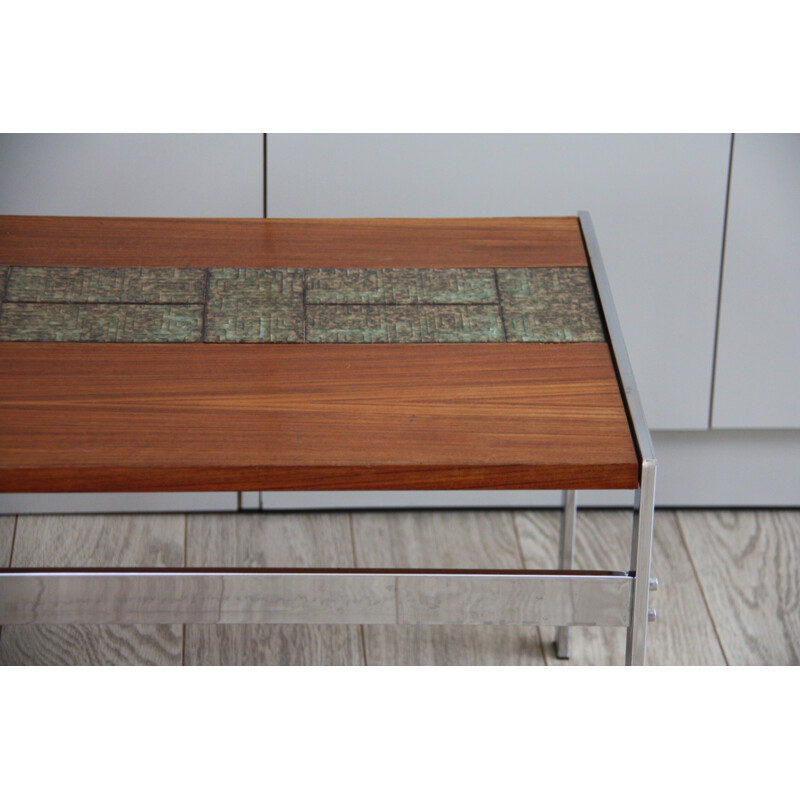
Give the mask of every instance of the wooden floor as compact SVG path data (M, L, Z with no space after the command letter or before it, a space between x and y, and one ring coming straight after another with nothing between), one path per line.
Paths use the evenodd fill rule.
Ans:
M0 517L0 562L15 566L214 566L552 568L556 563L559 512L447 511L443 512L337 512L333 513L86 515ZM555 659L552 628L518 627L418 627L321 625L7 626L0 631L0 664L308 664L557 665L618 664L623 661L625 633L622 629L575 628L570 662ZM655 665L800 665L800 511L715 511L657 511L653 571L661 586L651 599L659 615L648 636L648 663ZM628 569L631 513L616 511L580 511L576 555L577 568Z

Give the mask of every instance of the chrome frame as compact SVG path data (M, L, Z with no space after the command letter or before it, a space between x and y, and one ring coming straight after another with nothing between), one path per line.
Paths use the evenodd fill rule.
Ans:
M629 625L632 578L625 572L496 571L462 570L258 569L109 570L55 569L51 570L4 570L0 598L0 620L5 624L138 623L308 623L470 625L506 624L591 625Z
M646 661L646 644L655 497L655 487L657 462L650 434L614 304L610 286L589 212L581 211L578 215L592 274L608 332L608 338L640 462L639 485L635 493L630 575L634 580L631 598L631 619L628 628L626 651L626 665L644 665Z
M0 569L0 625L55 623L309 623L410 624L516 624L557 626L556 651L559 658L569 657L569 625L606 625L627 627L626 664L645 664L655 491L656 459L589 212L579 212L580 225L607 331L609 343L640 462L639 484L635 497L630 572L573 571L577 505L577 492L565 490L558 571L293 569ZM242 507L255 506L254 500L242 494Z

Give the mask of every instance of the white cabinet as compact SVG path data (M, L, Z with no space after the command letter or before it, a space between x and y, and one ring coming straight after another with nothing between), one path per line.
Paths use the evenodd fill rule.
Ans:
M0 138L0 214L106 216L263 217L263 134L2 134Z
M321 135L269 134L268 139L268 213L269 217L424 216L530 216L573 215L580 209L591 211L650 426L655 429L707 429L709 416L718 288L730 145L730 135L469 135Z
M718 340L712 424L714 428L800 428L800 134L737 134L734 143Z

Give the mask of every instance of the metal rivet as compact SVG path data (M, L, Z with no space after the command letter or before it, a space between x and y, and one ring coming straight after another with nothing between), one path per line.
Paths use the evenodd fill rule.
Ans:
M659 582L657 578L650 578L649 585L649 590L652 591L657 591L659 586Z
M657 613L655 609L648 609L648 620L649 622L653 622L655 621L657 617Z

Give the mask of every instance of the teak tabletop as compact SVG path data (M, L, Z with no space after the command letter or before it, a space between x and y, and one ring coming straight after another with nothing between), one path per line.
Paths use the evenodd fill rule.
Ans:
M311 220L234 220L1 217L0 236L0 492L46 492L274 490L636 488L639 464L577 219Z

